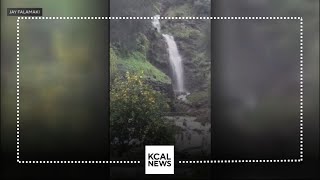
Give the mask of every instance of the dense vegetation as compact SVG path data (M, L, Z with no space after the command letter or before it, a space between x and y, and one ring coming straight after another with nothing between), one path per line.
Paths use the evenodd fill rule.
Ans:
M161 93L154 91L150 85L146 84L143 78L144 74L143 73L137 74L130 74L128 71L123 79L118 77L113 81L110 94L111 98L110 105L111 109L110 123L111 127L111 137L113 146L120 155L127 152L134 147L143 147L147 144L167 144L172 142L172 133L166 123L164 123L162 112L166 112L169 107L165 100L164 96Z

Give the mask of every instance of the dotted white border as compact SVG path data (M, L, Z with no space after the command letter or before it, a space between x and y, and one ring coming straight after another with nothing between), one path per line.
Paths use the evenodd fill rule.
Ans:
M17 62L17 84L16 88L17 92L17 100L16 104L17 110L16 114L17 126L17 143L17 150L16 148L17 154L17 160L18 164L20 161L19 159L20 155L19 153L20 149L20 134L19 130L20 126L19 127L20 120L19 115L20 117L20 111L19 113L20 105L20 99L19 101L20 95L20 76L20 66L19 64L20 60L19 53L20 39L19 35L20 36L19 24L20 22L18 17L17 22L17 60L16 58Z
M304 90L303 81L303 68L304 62L303 45L303 34L304 36L303 27L303 20L301 17L300 22L300 159L303 160L303 117L303 96Z
M181 19L186 19L193 20L191 19L202 20L250 20L293 20L302 19L302 17L165 17L161 16L153 17L107 17L48 17L43 16L39 17L18 17L18 19L46 19L50 20L54 19L59 20L66 20L64 19L71 20L89 19L94 20L92 19L99 20L138 20L157 19L176 19L174 20Z
M139 161L121 161L123 160L115 161L111 161L113 160L107 161L75 161L71 160L65 161L51 161L53 160L47 161L19 161L18 159L18 163L22 163L29 164L33 163L34 164L66 164L138 164L141 162Z
M47 17L41 16L43 17L18 17L17 20L17 161L18 163L35 164L39 163L48 164L56 163L57 164L85 164L89 163L104 164L108 164L112 163L117 164L139 164L141 161L20 161L20 149L19 145L20 139L19 127L20 119L19 105L20 101L20 86L19 82L20 78L20 68L19 63L20 59L19 55L20 37L19 31L20 33L20 19L44 19L49 20L54 19L59 20L78 20L82 19L109 20L116 20L120 19L127 20L133 20L156 19L184 19L217 20L296 20L300 20L300 71L299 75L300 81L300 141L300 159L285 159L253 160L188 160L178 161L179 163L184 164L213 163L270 163L303 162L303 90L304 92L303 85L303 17Z
M179 163L186 164L197 164L201 163L204 164L221 163L219 164L226 163L267 163L290 162L301 162L304 160L300 159L274 159L276 160L269 159L265 160L267 159L260 160L262 159L252 160L245 160L241 159L243 160L193 160L179 161Z

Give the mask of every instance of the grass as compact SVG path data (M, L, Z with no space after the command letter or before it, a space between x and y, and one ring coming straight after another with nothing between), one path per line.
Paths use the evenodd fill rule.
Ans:
M164 83L169 84L171 83L171 79L165 74L157 68L154 66L148 61L147 60L145 55L141 53L136 51L131 53L128 56L120 58L120 59L117 63L117 65L120 70L121 71L126 72L126 71L130 72L135 73L143 72L147 79Z

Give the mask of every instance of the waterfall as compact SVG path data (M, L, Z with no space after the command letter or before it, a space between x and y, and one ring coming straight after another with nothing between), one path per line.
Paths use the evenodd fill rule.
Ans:
M182 58L178 50L178 48L173 36L166 34L162 34L163 38L164 37L168 47L167 49L169 56L169 61L173 72L173 76L175 80L175 87L176 91L181 92L185 92L184 83L183 65ZM155 15L152 22L153 27L155 27L159 33L161 32L161 28L159 18L160 20L160 16L159 15Z
M159 18L160 20L160 15L155 15L152 21L153 28L154 26L160 34L161 31L161 28Z
M176 90L179 92L183 92L185 91L184 86L183 67L182 59L179 52L175 41L173 36L166 34L162 34L166 41L167 42L168 48L167 50L169 54L169 58L171 67L174 73L174 75L176 82Z

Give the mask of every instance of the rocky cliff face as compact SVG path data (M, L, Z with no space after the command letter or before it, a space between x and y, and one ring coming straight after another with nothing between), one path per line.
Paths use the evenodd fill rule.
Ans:
M167 45L163 37L155 30L151 30L148 34L148 35L150 42L150 47L148 52L147 53L147 57L153 65L160 69L160 70L166 74L171 77L171 73L172 74L170 69L169 60L168 62L169 56L167 50Z

